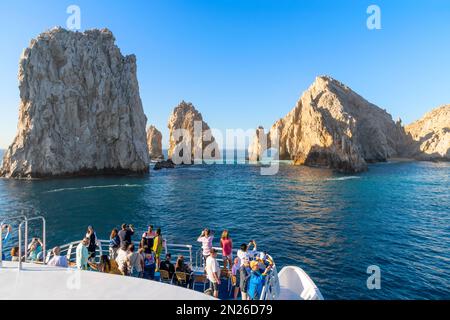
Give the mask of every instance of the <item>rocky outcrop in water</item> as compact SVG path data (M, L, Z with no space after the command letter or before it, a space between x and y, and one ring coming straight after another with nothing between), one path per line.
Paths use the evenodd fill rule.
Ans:
M250 147L249 145L248 154L248 160L252 162L262 161L263 154L266 149L270 148L270 144L267 140L268 135L264 133L266 132L262 126L259 126L256 130L252 141Z
M173 111L169 119L168 125L169 131L169 141L168 158L173 160L177 164L183 163L190 164L194 162L194 159L207 160L218 158L220 156L219 147L211 133L211 129L203 119L202 115L195 108L192 104L182 101Z
M156 163L153 169L154 170L156 171L164 169L173 169L176 167L174 163L171 159L167 159L169 160L160 161Z
M138 173L148 172L149 159L146 138L146 117L143 111L136 74L136 59L135 55L123 56L115 43L115 38L109 30L93 30L82 33L68 31L61 28L56 28L38 36L23 53L20 60L19 73L20 103L18 131L13 143L6 152L0 175L10 178L35 178L74 175Z
M150 126L147 131L147 141L150 157L150 159L155 161L163 160L164 158L162 150L162 135L160 131L154 126Z
M408 145L408 156L420 160L450 160L450 105L446 105L435 109L426 114L419 120L405 127L406 131L410 137L410 141Z
M366 170L368 162L385 161L389 158L398 155L399 144L403 142L405 135L401 124L395 123L387 112L370 103L343 84L329 77L323 76L317 78L307 91L303 94L296 107L285 117L276 122L271 128L267 138L269 142L277 137L279 138L279 157L283 160L292 160L296 164L331 168L343 172L358 172Z

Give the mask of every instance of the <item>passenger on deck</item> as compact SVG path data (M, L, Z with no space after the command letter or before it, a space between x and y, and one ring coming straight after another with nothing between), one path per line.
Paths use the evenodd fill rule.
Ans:
M269 266L273 266L273 261L269 255L264 251L265 252L260 252L259 256L258 254L255 260L258 261L259 265L259 269L263 271Z
M142 255L144 262L144 270L143 277L146 279L153 280L155 272L156 266L153 252L150 249L150 253L146 253L144 248L140 248L138 252Z
M210 254L210 252L213 246L212 245L213 240L214 236L214 233L212 232L207 228L202 231L202 232L197 241L202 243L202 251L204 262Z
M28 247L29 254L28 259L34 262L38 261L42 261L42 250L43 244L40 238L33 238L31 242Z
M167 253L165 257L165 260L160 263L159 268L159 269L164 270L169 272L169 275L171 279L175 271L175 267L174 266L171 262L171 254L169 253Z
M248 291L248 283L251 271L250 267L249 260L246 256L240 261L239 276L239 289L241 292L241 296L242 300L248 300L247 289Z
M210 282L210 287L213 291L213 296L218 299L219 293L219 285L221 284L220 277L221 270L216 258L217 256L217 250L213 248L210 251L210 255L207 257L206 262L205 270L207 275L207 277Z
M259 300L265 283L266 277L272 266L268 266L262 274L260 270L258 261L251 261L250 266L252 271L248 282L248 288L247 292L248 294L249 300Z
M125 242L128 245L132 243L132 235L134 235L134 230L133 225L122 224L121 229L118 233L119 239L120 237L120 243L121 247Z
M78 245L76 249L76 265L78 269L83 270L87 270L88 264L88 259L89 255L87 247L89 244L90 239L88 238L84 238Z
M152 249L155 255L156 265L157 266L156 271L159 271L160 260L160 256L163 248L163 241L160 228L159 227L156 231L156 236L154 239L153 243L153 247Z
M145 239L147 245L150 250L151 250L153 246L154 238L156 237L156 233L157 232L153 231L153 225L149 225L148 228L147 232L144 232L142 236L142 239Z
M111 232L110 236L109 249L109 256L111 260L115 260L115 259L117 256L117 250L119 249L120 245L120 239L118 235L118 231L115 227Z
M129 272L130 276L138 278L142 278L143 277L144 265L144 260L142 256L139 252L135 252L135 248L134 244L130 244L128 247Z
M223 259L224 267L225 268L231 269L232 265L232 250L233 248L232 239L230 238L228 230L224 230L221 237L220 243L222 250Z
M51 258L47 264L50 266L53 266L67 268L68 266L67 256L62 256L60 255L61 251L60 247L56 246L58 247L54 247L52 250L53 257Z
M234 286L234 294L233 296L235 300L237 299L240 289L240 270L239 272L240 265L240 261L238 257L237 256L234 260L234 263L231 269L232 273L232 276L235 277L236 280Z
M11 257L11 261L14 262L18 262L19 260L19 247L16 246L12 248L10 252Z
M139 244L139 249L142 249L144 253L149 254L153 253L152 252L153 243L153 239L151 240L152 246L149 245L149 241L143 234L143 236Z
M89 258L87 258L91 261L94 261L96 256L96 249L98 245L97 237L95 232L92 226L88 226L86 234L86 238L89 238L88 250Z
M100 263L99 263L97 268L99 272L111 274L121 275L117 262L113 259L108 259L110 258L106 255L102 255L100 258Z
M128 275L129 264L128 253L127 251L128 247L126 242L125 241L117 251L117 256L115 260L116 260L119 269L123 276L124 275Z
M3 249L8 241L9 241L11 232L12 232L12 228L11 225L4 224L2 223L1 225L2 231L5 230L6 230L6 234L2 241ZM1 253L2 257L2 260L5 260L5 256L2 251Z
M191 275L192 271L189 265L185 263L184 256L182 255L180 255L177 260L175 266L175 271L177 272L181 272L186 274L186 280L187 286L188 288L191 283Z
M241 264L244 258L245 258L249 260L253 259L257 252L257 245L255 240L251 240L248 245L244 243L244 244L241 245L239 251L238 249L237 255L240 260L240 262ZM253 246L253 250L249 250L249 249L252 244Z

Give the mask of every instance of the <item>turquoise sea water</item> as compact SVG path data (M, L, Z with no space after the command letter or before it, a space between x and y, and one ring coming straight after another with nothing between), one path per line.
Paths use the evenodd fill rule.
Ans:
M326 299L450 299L450 163L400 162L371 165L368 172L353 176L337 175L328 170L293 166L282 164L276 176L260 176L259 166L238 164L193 166L155 172L144 178L124 177L106 177L41 181L16 181L0 180L0 220L24 210L37 210L47 217L49 247L81 239L87 225L92 224L101 238L107 238L111 229L124 222L132 223L142 232L148 223L162 227L164 235L170 243L194 243L202 228L209 227L218 233L225 228L229 229L236 245L251 239L257 240L259 246L273 255L278 265L298 265L308 273L318 286ZM367 269L371 264L381 267L381 290L369 290L366 285Z

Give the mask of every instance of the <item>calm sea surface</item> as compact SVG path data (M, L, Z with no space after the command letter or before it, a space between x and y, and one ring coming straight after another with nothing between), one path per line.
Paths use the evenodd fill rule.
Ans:
M229 229L235 245L255 239L260 247L273 255L278 265L298 265L308 273L318 286L326 299L450 299L450 163L400 162L371 165L368 173L352 176L337 175L328 170L299 167L282 164L276 176L260 176L260 166L239 164L193 166L155 172L144 178L129 177L68 179L31 182L0 180L0 220L26 210L31 217L38 210L47 218L48 238L49 247L77 240L83 236L87 225L92 224L101 238L108 238L110 230L124 222L132 223L142 232L149 223L162 227L164 236L172 243L193 244L202 228L209 227L219 233L224 228ZM381 267L381 290L367 290L367 268L370 264Z

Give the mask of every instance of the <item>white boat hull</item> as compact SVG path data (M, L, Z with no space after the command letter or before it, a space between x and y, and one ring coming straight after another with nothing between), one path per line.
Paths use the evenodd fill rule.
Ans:
M324 299L320 291L315 284L302 268L294 266L287 266L282 269L278 274L280 289L278 300L324 300Z

